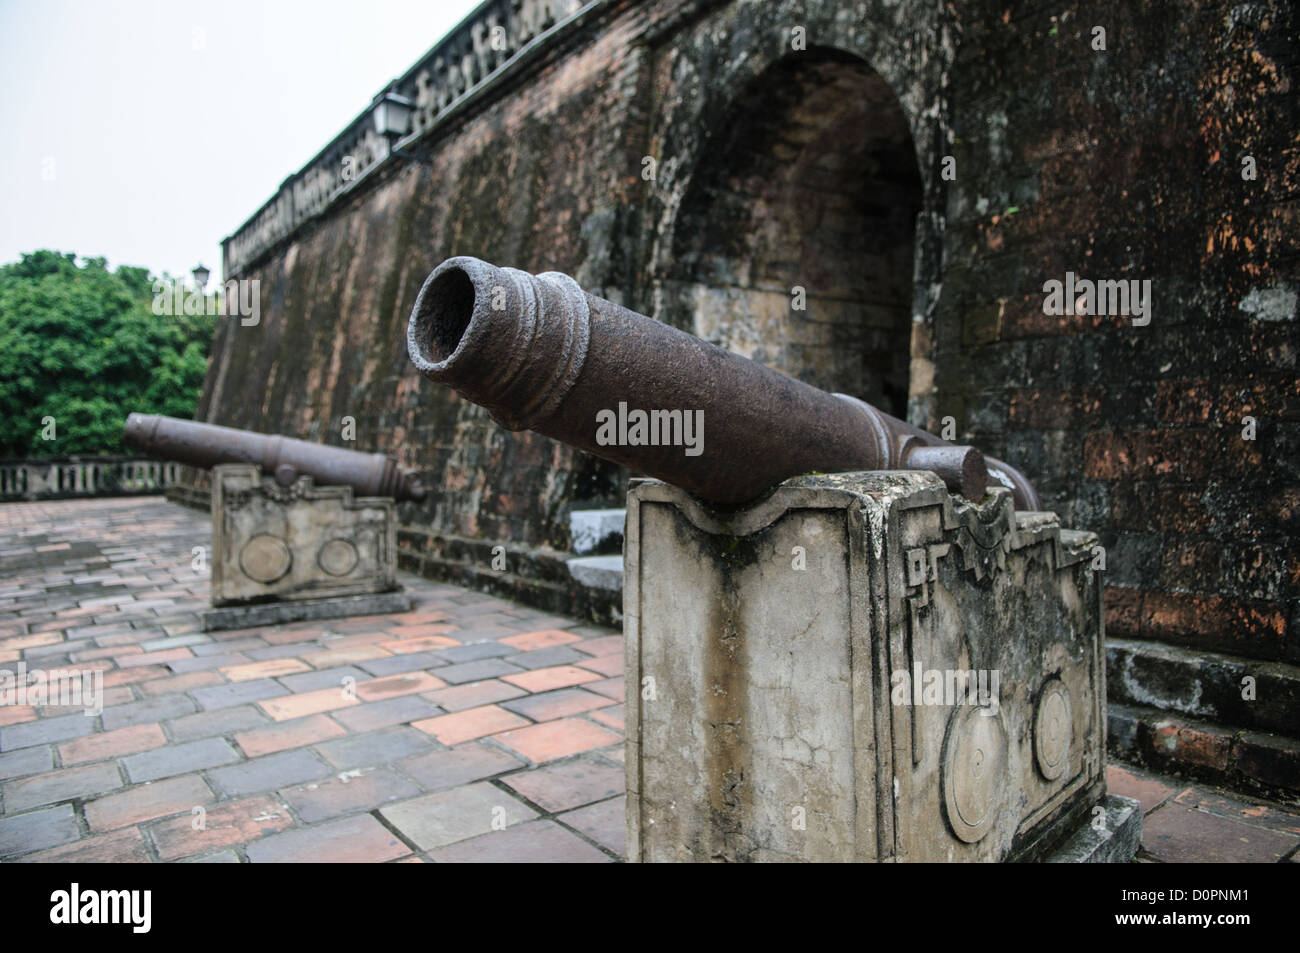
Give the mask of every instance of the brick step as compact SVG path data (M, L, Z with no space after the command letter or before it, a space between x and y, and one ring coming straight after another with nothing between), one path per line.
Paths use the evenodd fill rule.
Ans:
M1247 791L1288 804L1300 806L1300 739L1288 735L1229 726L1147 706L1121 704L1113 700L1108 703L1108 753L1112 758L1178 776L1208 781L1240 791Z
M1107 638L1107 697L1113 703L1147 707L1228 726L1294 735L1300 732L1300 665L1263 661L1145 641Z

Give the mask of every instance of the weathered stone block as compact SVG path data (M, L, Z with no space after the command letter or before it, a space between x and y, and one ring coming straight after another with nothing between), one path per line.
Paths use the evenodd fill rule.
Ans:
M386 498L353 498L351 487L316 487L310 477L301 477L285 488L248 463L214 467L212 498L213 545L210 593L214 607L278 600L316 600L397 590L395 575L395 529L393 500Z
M998 489L977 505L949 495L938 478L924 471L806 476L788 481L754 506L728 510L708 509L682 491L654 481L638 484L629 494L624 580L627 692L628 857L632 860L989 861L1042 858L1076 833L1104 795L1104 671L1100 580L1091 568L1092 534L1062 530L1054 513L1014 513L1008 492Z

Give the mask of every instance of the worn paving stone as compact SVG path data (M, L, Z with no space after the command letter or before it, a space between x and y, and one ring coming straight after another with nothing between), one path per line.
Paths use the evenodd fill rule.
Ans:
M409 840L424 850L430 850L494 830L494 824L509 826L537 816L536 812L491 784L480 782L417 798L383 808L380 813Z
M116 763L99 763L53 771L6 783L1 786L6 814L13 814L33 808L75 798L84 798L119 788L123 785Z
M619 704L590 712L589 716L592 720L621 733L625 731L625 705Z
M22 722L0 728L0 752L6 752L25 747L60 742L90 734L95 730L95 719L84 714L72 714Z
M529 724L528 720L496 705L489 705L418 721L411 726L435 737L440 743L449 746Z
M438 863L611 863L612 859L570 831L549 820L537 820L515 827L489 833L428 852L430 859Z
M435 655L445 662L452 664L460 664L492 658L516 654L514 647L491 641L467 644L439 650Z
M193 690L190 694L203 710L211 710L245 704L290 694L289 690L273 679L261 679L239 683L217 686Z
M147 697L188 692L194 689L223 684L224 680L219 673L212 671L202 671L143 681L138 686L139 693Z
M130 726L110 731L106 731L65 742L58 746L61 761L64 766L119 757L156 748L166 744L167 740L160 725L155 723Z
M371 811L390 803L407 799L420 794L421 790L415 784L386 768L366 768L346 771L327 779L283 789L282 794L304 823L314 823L357 811Z
M275 678L314 670L307 664L296 658L280 658L269 660L251 662L220 668L220 673L232 682L240 682L264 678Z
M247 855L250 862L292 863L297 862L336 863L381 862L409 855L410 849L374 818L367 814L328 822L304 829L291 831L265 838L249 845Z
M13 816L0 817L0 858L62 845L77 840L81 834L72 806L67 804L61 804L56 806Z
M134 725L156 722L196 712L198 707L189 696L182 694L171 694L152 697L136 702L103 709L102 722L104 730L113 730Z
M594 657L613 655L621 657L624 651L624 641L623 636L615 634L585 640L572 646L579 651Z
M189 742L177 743L124 758L122 763L133 783L146 782L234 763L240 760L240 755L222 738L205 738Z
M250 758L314 744L347 735L347 730L324 714L320 714L237 733L234 737L235 742L244 754Z
M74 843L19 858L19 862L30 863L115 864L126 863L146 863L151 861L146 843L140 831L134 827L111 833L89 837Z
M538 693L588 682L600 681L601 675L570 664L527 671L520 674L511 674L502 676L502 680L521 688L531 693Z
M579 759L565 763L517 773L503 779L505 783L524 797L551 813L556 813L623 794L625 787L624 771L592 761Z
M53 769L53 755L50 745L17 749L12 752L0 755L0 781L14 779L29 775L42 773Z
M445 683L435 676L425 672L407 672L358 683L355 687L355 692L358 699L363 702L379 701L402 696L429 692L445 687Z
M450 685L458 685L466 683L486 680L518 673L525 670L498 659L493 658L453 665L438 669L438 677Z
M610 699L579 688L568 688L518 698L502 702L501 707L526 717L535 722L548 721L609 706Z
M1209 862L1248 863L1276 863L1297 847L1300 841L1295 835L1280 833L1204 812L1173 803L1164 805L1145 817L1143 824L1142 847L1155 859L1168 863Z
M1204 812L1239 821L1254 826L1263 827L1284 834L1294 835L1300 838L1300 813L1254 800L1245 801L1230 797L1221 792L1193 785L1180 791L1174 799L1176 803Z
M341 666L318 671L313 670L300 674L293 674L279 677L278 681L293 692L298 693L309 692L333 687L341 689L346 685L345 679L351 679L353 685L372 676L353 666Z
M224 850L209 854L199 857L187 858L179 862L186 863L204 864L211 863L232 863L237 864L241 862L237 854L231 850Z
M395 654L412 654L431 655L434 650L452 647L461 643L449 636L439 635L430 635L417 638L403 638L377 643L379 647Z
M398 767L427 790L436 791L492 777L523 767L524 762L503 751L473 743L469 743L451 750L440 750L409 758L398 763Z
M500 640L502 644L510 646L520 652L530 652L567 644L579 641L581 636L563 630L553 629L547 630L543 629L524 633L507 637Z
M621 796L576 809L560 815L557 819L579 831L620 857L626 857L626 796Z
M527 693L517 686L507 684L495 679L488 679L438 690L428 694L428 699L447 711L459 711L523 696Z
M327 765L304 749L297 749L264 756L207 772L208 777L224 795L233 797L264 792L319 779L331 773Z
M536 669L552 667L587 661L591 658L565 646L551 647L509 656L507 660L512 664L528 669Z
M315 745L316 751L338 770L393 764L402 758L429 751L434 746L427 735L410 727L399 726L380 730L347 736Z
M166 727L174 741L187 741L207 737L230 735L240 732L271 724L269 717L249 704L233 707L204 711L174 719L166 723Z
M35 706L31 705L0 706L0 727L35 720L38 716Z
M536 763L550 761L613 744L622 740L617 733L579 718L566 718L555 721L506 731L495 736L496 740Z
M347 691L343 688L328 688L310 692L284 695L260 701L256 704L275 721L284 721L361 704L361 702L354 692Z
M210 805L214 799L213 794L198 774L191 774L141 785L132 789L88 802L85 806L85 816L91 831L101 832L138 824L176 814L192 812L194 807Z
M177 674L210 671L242 666L251 662L248 657L240 653L226 653L228 654L193 657L168 662L168 667Z
M357 706L332 712L331 717L354 731L367 731L410 722L444 713L442 709L419 695L397 697L382 701L367 702Z
M397 654L391 657L361 662L358 666L374 676L384 676L439 668L449 664L432 651L407 654Z
M603 695L617 701L623 701L625 697L625 683L623 675L601 681L585 683L583 688Z
M159 858L165 862L236 846L285 830L294 823L289 811L279 800L267 797L253 797L216 805L203 811L201 827L196 828L193 815L184 815L153 823L150 827Z
M623 675L624 661L622 654L614 654L586 659L577 663L581 668L595 672L604 677L615 677Z
M1109 793L1133 798L1139 801L1144 813L1148 813L1178 792L1178 788L1158 778L1121 765L1112 763L1107 766L1107 789Z

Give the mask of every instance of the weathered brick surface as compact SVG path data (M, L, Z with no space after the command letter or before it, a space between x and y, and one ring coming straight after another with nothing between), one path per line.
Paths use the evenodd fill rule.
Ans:
M212 793L199 775L193 774L141 785L132 789L88 802L85 807L85 814L88 825L92 831L105 831L136 824L175 814L191 812L194 807L208 805L214 800Z

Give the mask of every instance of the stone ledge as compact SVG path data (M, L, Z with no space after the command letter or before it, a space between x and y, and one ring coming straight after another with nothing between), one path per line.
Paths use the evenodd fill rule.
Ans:
M1048 863L1128 863L1133 861L1141 841L1142 827L1142 811L1139 802L1131 798L1115 795L1106 795L1098 805L1104 809L1105 822L1101 830L1094 828L1090 817L1059 847L1042 862Z
M206 609L199 614L202 631L250 628L307 620L325 619L359 615L376 615L409 611L411 607L411 596L401 589L387 592L319 599L290 600Z

